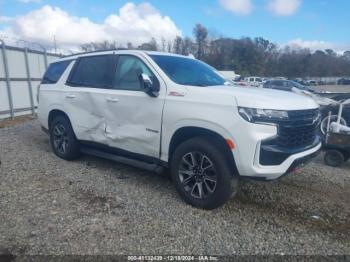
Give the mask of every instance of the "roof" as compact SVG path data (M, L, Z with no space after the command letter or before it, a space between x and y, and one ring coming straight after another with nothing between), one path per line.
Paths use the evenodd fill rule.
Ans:
M66 56L65 56L60 60L68 60L77 58L82 56L101 55L106 54L110 54L125 53L126 51L131 54L139 54L156 55L160 55L173 56L180 57L191 58L191 56L187 56L176 54L164 52L154 51L136 50L120 48L119 49L103 50L94 51L88 52L83 52L70 55Z

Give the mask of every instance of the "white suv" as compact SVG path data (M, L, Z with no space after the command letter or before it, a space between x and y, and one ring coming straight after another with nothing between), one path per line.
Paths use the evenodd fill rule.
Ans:
M280 91L232 86L223 79L217 71L203 62L188 57L164 53L142 51L116 50L81 54L64 58L50 65L40 86L38 116L44 130L49 131L51 144L55 154L63 159L70 160L77 158L81 152L95 155L155 171L169 168L177 190L186 202L197 207L209 209L216 208L230 198L237 190L239 177L247 177L265 180L272 180L288 173L301 163L310 158L320 149L321 145L317 130L319 119L318 105L311 99L296 94Z

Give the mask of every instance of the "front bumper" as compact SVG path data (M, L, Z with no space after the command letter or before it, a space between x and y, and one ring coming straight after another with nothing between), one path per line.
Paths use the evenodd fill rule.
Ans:
M303 166L309 162L318 155L319 155L320 151L321 150L319 150L309 155L296 159L292 164L284 175L287 175L292 172L296 170L298 167Z
M269 158L262 155L266 153L263 149L270 149L268 147L264 147L266 141L274 138L278 133L277 127L273 126L249 124L242 124L244 132L237 132L235 141L236 147L233 151L233 153L238 171L241 177L252 178L262 180L272 180L277 179L283 175L290 172L291 169L295 168L301 160L299 159L308 159L314 157L317 152L321 149L321 141L315 139L314 143L311 143L307 146L301 147L296 150L288 150L289 146L279 152L274 146L270 147L274 152L270 153L273 159L272 162L266 162L260 160Z
M319 113L319 109L308 109L306 110L292 110L288 112L289 119L278 121L273 124L256 124L245 121L241 123L244 131L236 134L238 144L236 152L233 152L236 161L236 165L240 175L244 177L257 178L261 180L271 180L276 179L283 175L300 162L298 159L311 158L321 147L321 141L318 135Z
M304 151L291 155L287 158L279 165L261 165L260 160L260 144L257 148L253 166L251 171L256 175L252 175L249 177L263 180L272 180L277 179L282 176L291 172L297 167L309 161L317 155L322 146L321 141L313 147Z
M266 141L262 141L260 148L259 162L260 164L265 166L274 165L279 165L284 162L287 158L298 153L306 151L309 149L316 147L317 145L321 143L321 138L318 136L316 136L311 144L305 146L294 148L287 148L281 147L277 145L272 144L264 143Z

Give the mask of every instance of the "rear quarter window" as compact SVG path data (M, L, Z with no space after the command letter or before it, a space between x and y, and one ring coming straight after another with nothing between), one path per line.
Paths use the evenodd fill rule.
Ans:
M64 60L66 61L55 62L50 64L49 67L45 73L41 82L41 84L55 84L60 78L72 60Z

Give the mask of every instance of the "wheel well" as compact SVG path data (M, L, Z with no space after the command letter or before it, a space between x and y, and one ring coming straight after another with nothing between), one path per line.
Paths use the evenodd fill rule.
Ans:
M63 116L67 118L68 120L69 121L70 121L68 115L62 111L60 110L55 109L55 110L50 111L48 119L48 128L50 129L51 124L54 119L58 116Z
M227 157L227 160L232 168L238 173L233 155L225 139L219 134L213 131L204 128L194 127L183 127L176 131L171 140L169 148L169 164L171 159L172 155L177 147L182 143L190 139L195 137L204 136L209 138L216 143L216 145L220 147L223 151Z

